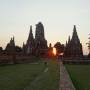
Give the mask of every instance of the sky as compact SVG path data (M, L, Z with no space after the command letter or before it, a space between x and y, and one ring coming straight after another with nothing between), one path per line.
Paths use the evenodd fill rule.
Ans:
M29 29L31 24L33 28L34 37L35 35L35 26L39 21L43 23L45 31L45 37L49 43L47 44L52 43L53 46L57 41L62 42L60 43L65 44L67 39L69 35L72 36L73 28L74 25L76 25L77 31L78 34L81 42L83 46L84 54L87 54L88 52L87 46L86 44L88 41L88 35L90 32L90 0L0 0L0 47L1 45L4 49L12 36L15 36L15 39L16 45L22 46L23 42L27 43L26 42L29 34Z

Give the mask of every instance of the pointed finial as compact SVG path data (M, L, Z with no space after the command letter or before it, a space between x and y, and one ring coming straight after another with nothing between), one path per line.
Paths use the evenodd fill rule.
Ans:
M11 42L13 40L11 36Z
M76 25L74 25L74 28L76 28Z
M70 40L70 35L68 38L68 43L70 43L71 39Z
M52 46L51 42L49 45L49 48L53 47Z
M23 41L23 49L25 45Z
M23 47L25 45L23 41Z
M66 47L68 43L67 42L66 40Z
M32 25L30 25L30 32L32 32Z
M13 37L13 42L14 40L14 35Z
M76 25L74 25L74 29L73 27L74 32L76 32Z
M77 34L76 25L74 25L73 32L73 36L71 37L75 36L76 38Z

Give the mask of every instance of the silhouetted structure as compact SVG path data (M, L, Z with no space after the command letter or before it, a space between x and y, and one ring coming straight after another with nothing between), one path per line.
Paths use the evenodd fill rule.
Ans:
M82 57L83 56L82 45L80 42L76 29L76 26L74 25L72 38L70 40L70 35L68 39L68 44L66 41L66 45L64 53L64 57Z
M90 58L90 36L89 36L89 38L88 37L89 40L88 43L86 43L88 45L88 50L89 50L88 56ZM90 34L89 34L90 35Z
M36 39L34 39L32 31L32 26L30 26L30 31L28 39L26 44L27 45L23 44L23 52L29 55L43 56L44 55L47 53L47 48L48 50L47 44L47 40L45 38L44 31L44 27L42 23L40 22L37 24L36 25L35 38Z
M14 36L13 39L12 37L9 43L7 45L5 50L7 53L7 54L11 53L9 54L15 53L13 54L18 54L20 51L20 54L27 55L42 56L48 55L50 56L54 55L52 53L53 48L50 43L49 49L47 45L47 40L45 39L44 28L43 24L40 22L37 24L36 25L35 38L34 38L32 30L32 26L30 26L30 30L28 38L26 44L23 43L23 47L22 48L18 46L15 46ZM80 42L76 29L76 26L74 25L72 39L71 37L71 40L69 35L68 42L66 40L66 46L65 46L59 42L58 42L53 46L55 47L57 51L57 55L59 56L61 52L62 54L64 51L64 57L81 57L83 56L82 45ZM2 47L1 50L2 52Z
M21 53L22 52L22 48L18 46L15 46L15 52L17 53Z
M32 30L32 26L30 26L30 31L28 39L26 45L26 53L29 54L34 54L35 48L35 44L33 35Z
M22 53L25 55L27 50L26 51L26 46L23 41Z
M36 53L34 54L39 55L45 55L47 52L47 40L45 38L44 31L44 27L42 23L40 21L37 25L36 23L36 27L35 38L35 51Z
M0 49L0 53L3 52L3 48L1 46Z
M64 45L59 42L58 42L53 46L56 48L57 54L56 52L57 56L61 56L59 55L64 52Z
M50 42L48 49L48 57L50 57L50 59L53 55L53 48L51 43Z
M10 42L8 43L5 50L7 53L11 53L15 52L15 43L14 38L15 37L11 38Z

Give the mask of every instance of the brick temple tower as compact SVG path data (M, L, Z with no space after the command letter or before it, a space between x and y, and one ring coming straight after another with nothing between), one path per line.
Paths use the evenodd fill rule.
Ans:
M68 42L65 49L64 54L65 57L82 57L83 55L82 44L80 43L80 39L79 38L76 30L76 26L74 25L72 38L70 40L70 35L68 41Z
M26 45L26 50L27 48L26 53L29 54L33 54L34 52L35 45L34 40L33 34L32 31L32 26L30 26L30 31L28 39Z
M41 55L45 54L47 50L47 40L45 39L44 28L43 24L40 22L37 24L36 25L35 39L35 44L36 56L37 54Z

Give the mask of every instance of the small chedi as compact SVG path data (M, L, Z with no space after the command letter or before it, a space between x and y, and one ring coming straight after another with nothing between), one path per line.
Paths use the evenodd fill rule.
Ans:
M16 45L15 44L14 36L13 36L10 41L7 45L4 51L2 52L9 55L14 54L21 53L22 52L22 48Z
M70 36L69 35L68 42L66 40L66 44L64 53L64 57L82 57L83 55L82 44L80 43L80 39L79 38L76 30L76 26L74 25L72 38L70 40Z
M5 51L9 54L15 52L15 45L14 36L13 39L12 37L10 41L7 45Z

